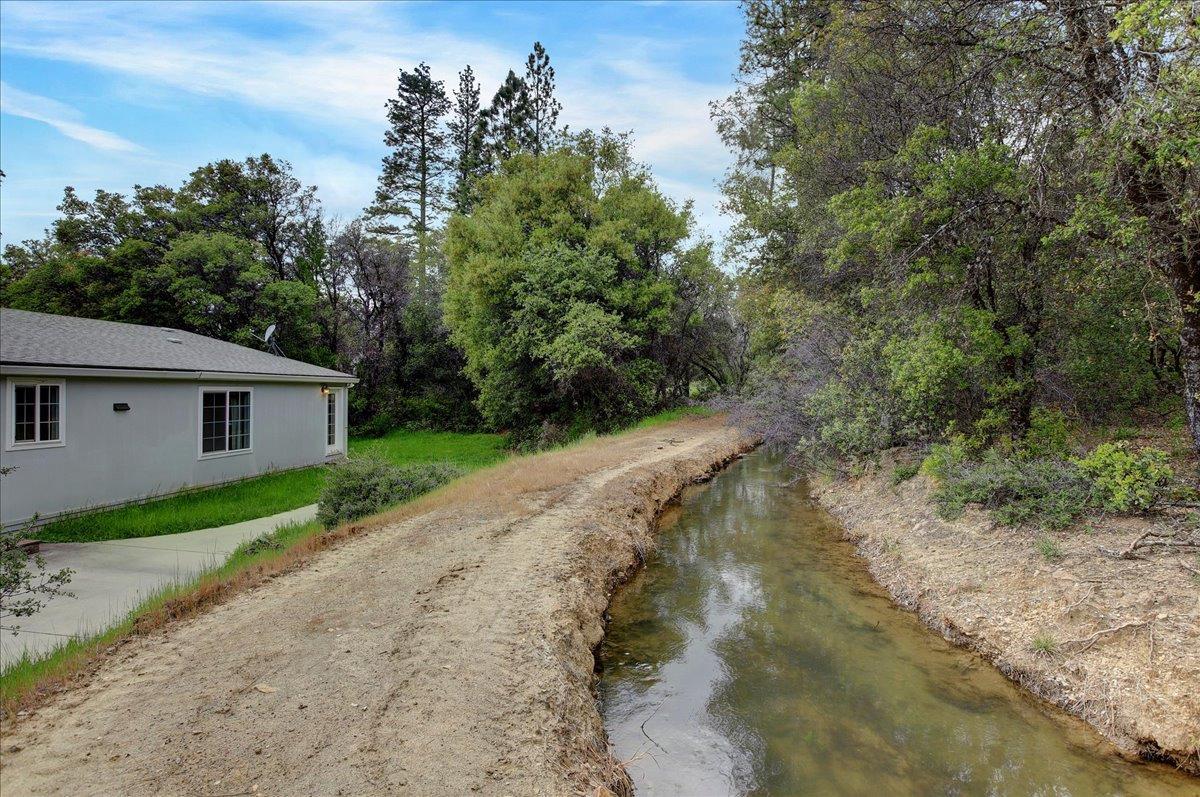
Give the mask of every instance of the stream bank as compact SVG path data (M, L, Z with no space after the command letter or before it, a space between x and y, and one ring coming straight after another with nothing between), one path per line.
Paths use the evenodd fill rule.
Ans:
M863 476L826 483L817 490L819 502L839 520L875 578L900 605L917 613L924 623L954 643L977 652L1020 686L1085 720L1130 757L1169 763L1200 776L1200 587L1177 555L1158 553L1135 559L1121 559L1108 552L1122 550L1150 525L1149 519L1109 517L1054 536L1063 556L1048 560L1034 548L1040 533L999 526L982 510L969 508L961 518L948 522L937 517L930 499L932 484L920 475L894 486L891 480L894 463L887 457Z
M195 616L115 647L85 683L55 695L25 718L3 724L3 795L57 794L188 795L268 794L591 795L627 790L628 779L609 753L593 694L594 659L612 589L633 570L652 543L657 515L685 486L708 477L755 443L717 418L690 418L502 463L359 525L369 528L286 573Z

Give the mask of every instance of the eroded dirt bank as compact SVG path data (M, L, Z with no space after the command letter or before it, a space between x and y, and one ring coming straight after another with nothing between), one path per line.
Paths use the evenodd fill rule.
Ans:
M840 520L876 578L900 604L918 613L924 622L950 640L976 650L1020 685L1086 720L1128 754L1168 762L1200 775L1200 587L1185 566L1191 559L1161 551L1130 559L1115 557L1145 530L1148 521L1114 517L1056 536L1063 558L1048 562L1035 548L1036 532L999 527L982 511L971 510L953 523L938 519L929 500L930 484L922 475L893 487L889 462L862 477L818 486L819 501Z
M716 419L691 419L512 463L466 479L422 504L423 512L399 511L393 522L320 555L311 565L230 600L199 617L121 646L86 685L58 696L4 733L1 778L4 797L27 794L219 795L246 794L595 794L599 785L621 789L625 775L609 758L591 689L594 647L603 635L603 615L612 589L650 545L656 514L684 485L706 478L753 442Z

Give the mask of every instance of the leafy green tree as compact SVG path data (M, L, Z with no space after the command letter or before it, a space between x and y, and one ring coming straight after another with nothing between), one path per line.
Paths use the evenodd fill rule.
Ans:
M447 325L466 358L466 371L479 390L479 408L490 425L515 432L517 440L533 442L543 427L569 430L606 429L665 404L679 394L672 388L688 375L666 353L684 349L672 344L681 270L713 269L706 250L689 252L682 245L691 228L690 211L675 207L657 191L645 170L633 164L623 141L587 136L572 147L553 150L540 156L517 153L481 182L481 199L470 216L452 217L445 243L450 272L445 302Z

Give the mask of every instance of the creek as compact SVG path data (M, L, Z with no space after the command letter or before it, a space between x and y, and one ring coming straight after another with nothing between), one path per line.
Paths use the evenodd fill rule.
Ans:
M607 635L601 647L599 692L605 728L641 795L1131 795L1197 795L1200 783L1166 767L1124 761L1093 729L1022 691L978 656L954 647L891 602L841 536L835 521L812 502L804 483L786 484L794 477L780 459L761 449L735 463L707 484L692 488L661 519L657 548L646 564L614 598Z

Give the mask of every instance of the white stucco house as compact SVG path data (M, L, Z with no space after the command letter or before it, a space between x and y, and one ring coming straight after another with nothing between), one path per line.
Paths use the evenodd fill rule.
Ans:
M0 480L0 524L9 529L37 514L40 519L146 499L187 488L233 481L275 470L308 466L344 456L347 444L347 392L356 380L347 374L179 330L0 308L0 425L3 434L0 466L15 468Z

